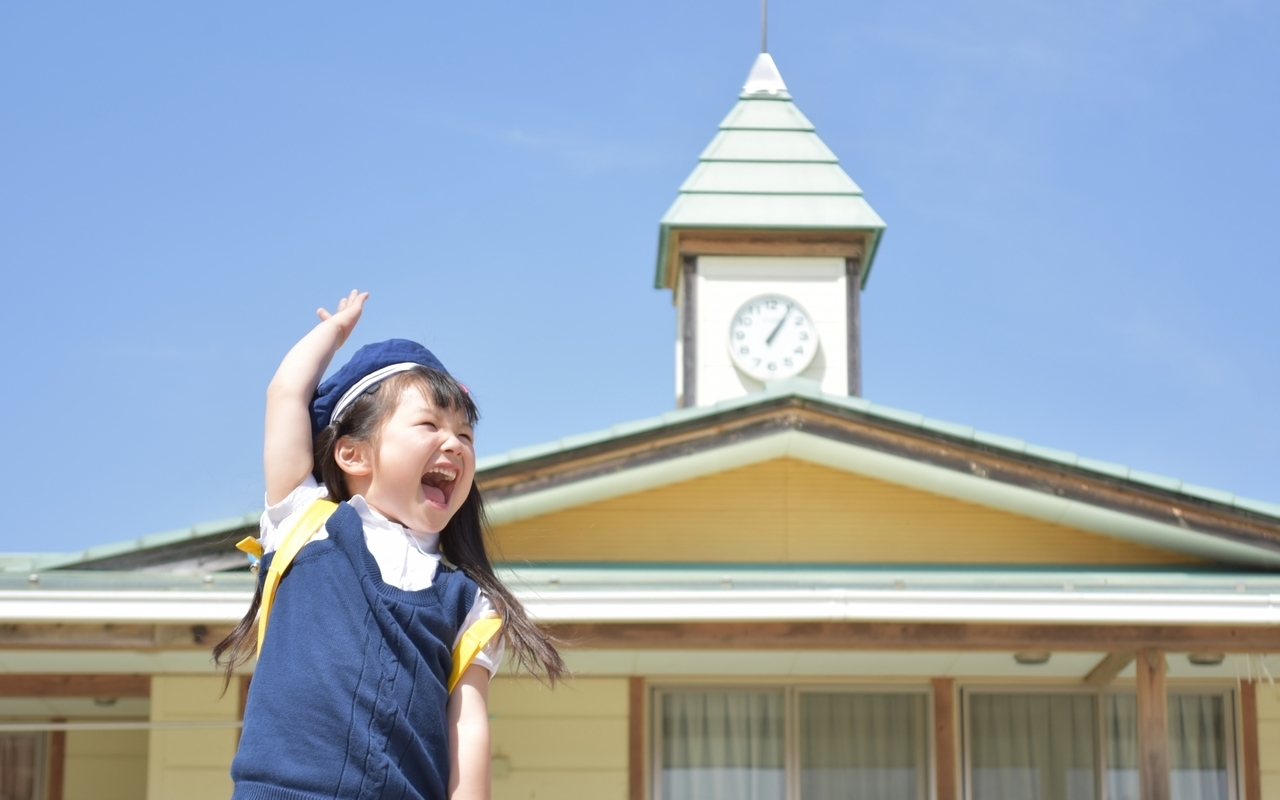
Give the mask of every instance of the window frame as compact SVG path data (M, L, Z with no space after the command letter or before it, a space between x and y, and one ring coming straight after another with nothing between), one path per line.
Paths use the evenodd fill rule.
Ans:
M1109 800L1106 777L1108 766L1106 759L1106 701L1109 696L1136 693L1134 687L1123 684L1096 688L1079 684L1046 683L1042 684L994 683L961 686L960 721L960 742L963 796L967 800L973 800L970 696L974 694L1066 694L1092 696L1094 700L1095 726L1095 795L1098 800ZM1224 716L1224 762L1227 774L1227 800L1241 800L1243 793L1241 785L1240 754L1237 706L1239 694L1236 687L1209 683L1181 683L1167 686L1167 695L1215 695L1223 698Z
M782 680L772 681L748 680L740 681L712 680L651 683L648 688L649 728L649 797L653 800L662 800L662 696L667 693L694 691L782 691L784 707L784 800L801 800L799 721L800 706L799 695L807 693L900 694L918 695L923 703L923 724L920 747L923 752L923 800L933 800L936 796L936 760L933 754L934 701L932 685L926 682L880 683Z

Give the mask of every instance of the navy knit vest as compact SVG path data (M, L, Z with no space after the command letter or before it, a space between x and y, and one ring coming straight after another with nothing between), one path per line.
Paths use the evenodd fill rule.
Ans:
M387 585L364 541L362 523L355 509L343 502L325 524L330 538L306 544L280 583L270 614L268 630L251 683L240 746L230 770L236 785L232 800L316 800L320 798L446 800L450 764L446 724L447 682L452 666L452 645L476 595L477 585L460 572L439 565L430 588L409 592ZM269 555L259 573L266 575Z

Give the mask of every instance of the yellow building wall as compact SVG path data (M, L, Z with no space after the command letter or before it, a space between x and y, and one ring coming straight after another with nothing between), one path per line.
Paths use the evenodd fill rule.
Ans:
M944 563L1159 564L1195 562L1193 558L793 459L779 459L498 526L495 531L504 560L746 562Z
M63 800L139 800L147 795L148 765L148 731L96 731L74 730L67 733L66 741Z
M1262 796L1263 800L1280 800L1280 690L1267 683L1259 682L1256 691L1258 723L1258 735Z
M491 738L494 757L493 800L627 800L628 709L628 679L576 679L549 690L532 679L496 678L490 685Z
M154 729L149 732L149 759L146 790L146 800L227 800L232 791L229 767L236 748L238 731L234 726L186 730ZM151 718L154 722L194 721L236 721L239 716L239 681L233 681L221 698L222 679L214 676L169 676L157 675L152 677Z

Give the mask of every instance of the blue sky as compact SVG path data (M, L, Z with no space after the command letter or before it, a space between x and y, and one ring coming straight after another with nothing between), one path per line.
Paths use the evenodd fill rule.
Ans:
M0 263L7 297L0 323L6 453L0 475L14 499L0 529L0 551L64 551L250 512L261 506L260 434L263 389L283 352L313 323L312 311L355 286L373 292L355 344L399 335L424 340L472 387L483 406L482 455L663 412L673 406L673 312L668 294L651 289L658 220L734 100L759 45L756 2L434 3L6 4L0 7ZM1256 0L773 2L769 46L798 104L889 226L864 301L865 395L878 402L1272 501L1280 501L1280 318L1275 219L1280 212L1280 6Z

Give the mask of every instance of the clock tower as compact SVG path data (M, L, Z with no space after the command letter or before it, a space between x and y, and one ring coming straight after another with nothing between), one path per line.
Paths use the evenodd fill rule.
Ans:
M769 53L758 55L739 98L679 191L678 197L661 220L656 287L672 289L677 310L676 391L678 406L701 406L763 390L768 383L793 377L812 379L828 394L860 395L859 295L866 282L885 225L794 103Z

